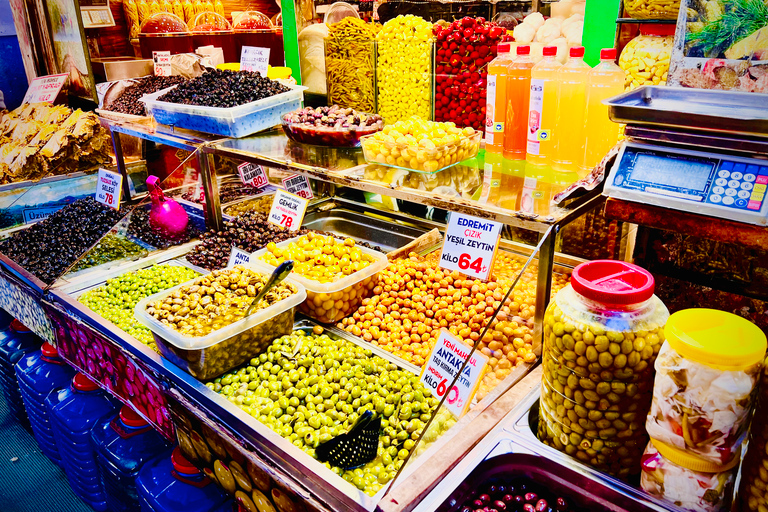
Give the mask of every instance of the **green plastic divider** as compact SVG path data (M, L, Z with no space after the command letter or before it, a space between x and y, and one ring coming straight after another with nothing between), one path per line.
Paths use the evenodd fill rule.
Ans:
M614 47L617 28L616 22L621 4L621 0L591 0L586 3L585 20L583 32L583 45L585 49L585 61L591 66L598 65L601 49Z
M298 41L298 31L295 0L281 0L283 27L283 33L284 47L286 66L291 68L293 77L300 86L301 84L301 74Z

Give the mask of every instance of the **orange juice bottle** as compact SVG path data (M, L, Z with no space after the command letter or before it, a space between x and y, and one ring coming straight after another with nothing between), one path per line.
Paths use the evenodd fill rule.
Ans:
M585 118L587 77L591 67L583 61L585 47L580 46L570 48L568 62L557 70L557 89L558 107L553 140L555 144L554 166L556 170L575 172L579 167L583 159L585 142L584 124Z
M593 169L616 143L619 136L620 124L612 122L608 115L608 106L601 104L606 99L621 94L624 89L624 71L615 63L616 55L616 49L610 48L601 50L601 62L587 74L587 101L585 127L586 139L584 156L580 166L580 175L583 177L590 173Z
M487 152L499 154L503 153L505 125L507 77L507 68L511 61L510 43L502 43L497 46L497 56L488 64L485 139Z
M526 159L529 163L536 165L551 165L556 148L552 139L557 117L557 72L561 65L556 59L557 47L553 46L543 47L543 59L532 68L531 72L530 99L529 104L527 138Z
M506 115L504 137L504 158L511 160L524 160L526 154L528 116L530 93L531 70L534 64L530 57L530 46L526 45L517 46L517 57L508 66L506 89Z

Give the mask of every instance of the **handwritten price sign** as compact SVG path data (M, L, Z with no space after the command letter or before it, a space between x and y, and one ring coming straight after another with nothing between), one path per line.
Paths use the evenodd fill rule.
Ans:
M308 200L283 190L278 190L275 195L271 209L268 218L269 222L291 231L295 231L301 226L308 204Z
M434 393L440 399L448 393L445 403L449 410L457 417L461 417L467 410L483 375L483 370L488 361L488 357L477 350L472 356L453 387L448 388L467 358L471 348L462 341L443 328L435 345L421 373L420 382Z
M243 46L241 52L241 58L240 63L242 71L258 71L263 76L267 76L269 62L270 52L269 48L247 46Z
M154 70L155 76L171 76L172 72L171 56L170 51L153 51Z
M231 268L237 265L242 265L246 264L250 262L251 254L237 247L233 246L232 245L231 254L226 268Z
M122 181L123 177L120 173L112 172L102 168L98 171L96 193L95 198L98 202L115 209L119 209L120 205Z
M68 74L53 75L38 77L32 80L23 100L24 104L44 102L50 103L55 100L67 79Z
M306 199L312 199L314 196L308 179L304 176L295 174L282 180L283 186L290 192Z
M488 279L498 245L502 224L465 215L453 213L446 230L445 241L441 255L440 266L444 269L451 271L456 270L470 277L476 278L484 281Z
M241 180L244 185L250 185L259 188L264 187L270 183L267 176L262 166L251 163L243 163L237 167Z

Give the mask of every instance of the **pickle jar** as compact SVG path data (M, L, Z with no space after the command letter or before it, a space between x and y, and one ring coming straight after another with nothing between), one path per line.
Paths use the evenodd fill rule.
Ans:
M624 0L624 6L627 14L630 18L641 19L659 19L668 20L677 19L681 3L680 0Z
M737 499L740 505L737 509L743 512L768 512L768 358L766 358L763 365L755 413L750 429L747 451L741 469L740 485Z
M619 65L625 72L625 90L632 90L643 85L662 85L666 84L672 49L675 30L675 25L661 24L640 24L640 34L628 42L622 51L619 60Z
M667 308L654 294L654 280L650 273L635 265L620 261L597 260L579 265L573 271L571 282L557 294L545 313L543 329L543 368L538 436L542 442L568 454L601 471L623 478L640 473L641 457L648 439L645 429L645 419L650 408L653 383L654 361L664 340L664 326L669 315Z
M656 373L651 410L646 425L650 437L686 451L714 464L724 464L731 460L745 439L754 404L754 391L761 371L766 350L766 336L759 328L747 320L728 312L709 309L689 309L677 312L670 317L666 330L667 336L655 363Z
M651 439L642 458L641 488L650 494L691 512L720 512L730 510L740 455L740 449L726 464L716 464L701 459L685 450L681 450L660 441Z

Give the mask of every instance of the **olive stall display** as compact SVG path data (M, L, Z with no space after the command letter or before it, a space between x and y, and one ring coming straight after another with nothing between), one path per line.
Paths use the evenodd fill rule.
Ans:
M183 76L159 76L151 75L149 76L135 79L134 83L125 89L119 96L104 107L104 110L125 114L140 116L148 116L144 104L138 100L147 94L151 94L160 90L180 84L186 80Z
M274 194L267 194L258 197L247 199L229 206L224 209L224 214L236 217L240 216L245 213L254 212L267 215L271 209L274 198Z
M115 235L110 233L105 236L101 241L89 251L72 267L71 272L76 272L96 266L111 262L129 258L137 258L146 256L148 252L146 249L122 236Z
M347 471L324 463L328 468L368 495L373 495L392 479L414 447L425 425L430 419L439 400L420 384L418 376L402 369L352 342L325 334L322 327L316 325L312 333L299 330L275 340L266 350L251 360L250 364L205 384L313 457L318 444L346 432L367 409L381 417L382 430L376 459L362 467Z
M342 147L359 145L361 136L369 135L381 130L384 126L384 121L380 115L360 112L351 108L343 108L336 105L313 108L306 107L283 116L283 130L289 138L297 142L320 145Z
M45 283L50 284L60 276L103 236L110 231L125 214L125 210L119 211L99 203L91 196L78 200L62 208L43 220L34 224L28 228L18 231L0 242L0 252L14 261Z
M538 437L544 443L568 454L601 471L623 478L639 473L642 454L648 440L645 423L651 404L655 360L665 338L664 327L669 316L667 308L654 294L654 280L650 273L639 267L622 261L598 260L578 265L572 273L570 285L562 289L548 307L543 322L543 370L539 414Z
M233 107L260 100L288 91L288 87L278 82L262 76L259 72L222 70L217 69L209 71L198 77L181 84L159 97L159 101L189 105L205 106L221 108Z

